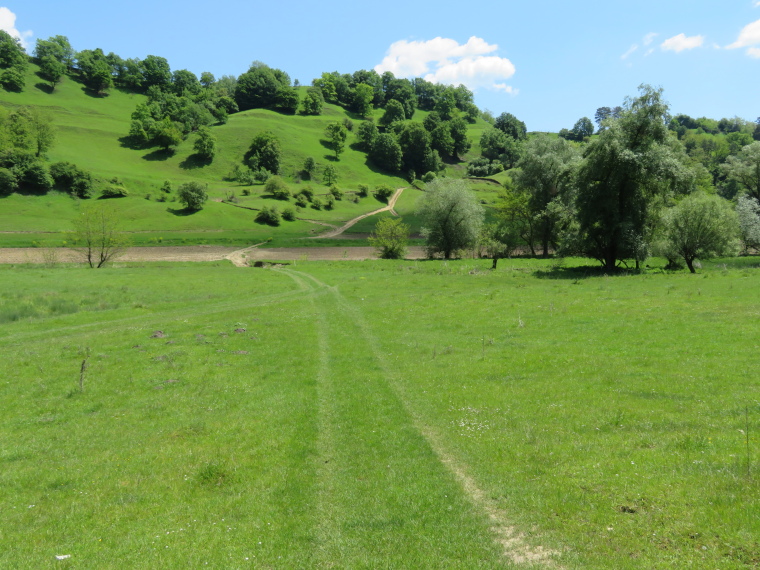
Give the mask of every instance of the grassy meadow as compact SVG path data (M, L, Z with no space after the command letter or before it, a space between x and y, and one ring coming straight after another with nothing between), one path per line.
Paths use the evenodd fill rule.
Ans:
M122 264L93 272L78 266L0 266L0 451L0 567L8 568L76 567L359 568L745 568L760 565L760 431L758 259L743 258L706 264L700 275L672 274L655 268L639 275L605 276L574 261L502 260L493 272L489 260L433 261L304 262L268 269L236 268L228 264Z
M211 127L217 141L217 155L210 164L200 163L193 158L195 136L191 135L169 154L157 149L131 149L122 142L129 130L131 113L146 96L113 89L106 97L94 97L86 93L81 84L66 76L52 94L37 74L37 66L29 65L25 91L17 93L0 90L0 105L10 109L20 105L36 105L49 113L57 130L57 140L47 157L49 162L69 161L88 171L101 180L119 177L130 193L129 197L108 200L120 213L124 229L132 233L134 245L177 245L197 243L245 246L272 238L272 246L290 245L324 231L324 226L304 221L283 222L275 228L254 223L256 211L265 206L274 206L281 210L289 205L265 195L263 185L243 186L225 179L235 164L241 162L254 136L261 131L270 130L276 132L282 147L281 173L293 194L308 185L320 197L329 190L322 182L322 172L327 165L335 165L338 175L338 187L346 193L354 193L362 183L373 188L384 183L396 188L409 185L402 178L378 171L367 161L366 154L355 148L355 135L349 134L346 148L337 161L322 141L326 126L331 122L351 119L357 126L359 118L337 106L326 104L321 116L284 115L270 110L256 109L230 115L227 124ZM14 194L0 199L0 247L29 247L37 244L61 246L81 203L56 191L43 196ZM298 218L339 224L382 206L371 195L354 204L346 199L336 202L333 210L298 209ZM185 211L174 195L163 195L159 189L167 179L175 189L182 183L195 180L208 184L209 200L202 211L191 213ZM466 159L479 152L479 137L486 124L481 119L469 128L474 147ZM301 180L301 170L307 156L317 161L315 180ZM447 167L448 175L462 176L464 162ZM243 209L218 202L234 195ZM428 113L418 110L414 120L422 121ZM375 110L376 120L384 111ZM299 90L302 97L306 87Z

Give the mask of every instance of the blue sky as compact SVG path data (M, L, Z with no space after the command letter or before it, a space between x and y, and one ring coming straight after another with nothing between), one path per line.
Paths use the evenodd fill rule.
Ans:
M570 127L582 116L593 118L597 107L618 105L643 82L663 87L672 112L717 118L738 116L753 121L760 115L760 0L705 1L687 0L641 0L636 3L594 0L577 2L538 0L464 3L460 1L421 2L388 0L380 4L329 0L320 2L257 0L246 2L219 0L215 2L132 0L127 4L76 0L27 0L5 4L0 10L0 27L22 38L30 53L36 40L60 34L68 37L75 50L100 48L124 57L166 56L172 68L224 75L241 75L255 59L280 68L305 85L324 71L352 72L359 69L389 69L398 76L415 75L467 85L475 91L475 103L497 115L507 110L525 122L529 130L557 130Z

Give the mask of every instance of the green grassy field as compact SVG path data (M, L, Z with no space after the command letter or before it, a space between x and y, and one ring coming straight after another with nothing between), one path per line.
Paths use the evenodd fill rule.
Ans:
M592 269L537 260L503 260L492 273L489 261L303 262L268 270L235 268L226 263L125 265L94 271L76 267L0 267L0 466L0 566L14 568L208 567L467 568L527 567L530 560L554 568L748 568L760 564L760 457L757 434L760 427L758 259L743 258L706 264L700 275L670 274L654 268L642 275L605 276ZM81 364L88 359L80 391Z
M207 183L210 200L226 198L232 193L248 207L277 206L280 210L287 205L270 198L262 198L263 185L245 186L224 180L235 164L241 162L254 136L261 131L270 130L277 134L282 146L281 174L294 194L308 184L318 195L328 192L320 180L325 166L333 164L338 172L338 185L344 192L355 192L360 184L375 186L385 183L395 188L408 185L404 179L374 170L363 153L351 147L356 138L350 133L346 149L337 162L321 141L328 123L353 117L342 108L327 104L321 116L285 115L267 110L250 110L230 116L227 124L211 127L217 139L217 155L211 164L200 165L192 160L194 136L189 136L171 155L152 149L135 150L123 145L121 139L128 133L131 113L146 97L114 89L106 98L86 95L82 85L67 76L52 94L37 86L42 83L35 65L29 65L25 90L19 94L0 90L0 106L33 105L48 110L57 129L57 142L47 155L50 162L69 161L105 180L119 176L130 193L129 197L109 201L122 215L125 230L138 233L132 237L134 245L201 243L248 245L274 237L273 245L281 245L320 232L319 225L303 223L284 223L275 229L253 223L255 212L221 206L210 201L201 212L186 216L177 201L158 202L161 186L168 179L176 189L182 183L195 180ZM53 192L43 196L20 196L0 197L0 232L29 232L25 233L0 233L0 247L30 246L42 242L58 245L64 242L78 207L77 201ZM299 217L341 223L380 206L371 196L357 204L340 200L331 211L306 208L298 212ZM313 181L300 181L300 173L305 159L310 156L318 162L317 175ZM470 137L476 145L470 155L474 155L485 121L470 126ZM448 166L448 175L463 176L463 164ZM414 120L423 120L427 113L418 110ZM242 195L244 189L252 193L248 198ZM376 110L377 119L383 110Z

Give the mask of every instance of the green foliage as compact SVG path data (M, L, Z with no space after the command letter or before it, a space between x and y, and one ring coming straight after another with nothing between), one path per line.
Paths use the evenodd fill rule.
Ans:
M216 138L207 127L203 126L198 129L196 141L194 143L194 151L202 158L209 161L213 160L216 152Z
M207 189L207 184L203 184L195 181L191 181L180 185L177 192L177 197L180 202L185 205L185 208L192 211L200 211L208 198Z
M265 184L265 191L274 198L280 200L289 200L291 194L287 185L280 176L274 175L267 180Z
M353 110L360 116L365 118L371 115L373 110L374 90L372 86L360 82L354 89L353 98Z
M7 168L0 168L0 195L7 195L15 192L18 188L18 180L13 171Z
M503 171L505 169L500 161L493 161L483 156L476 158L469 162L467 168L467 175L471 177L488 177Z
M662 254L669 259L681 257L691 272L695 273L695 259L708 259L712 257L729 255L736 252L736 240L738 232L738 222L736 213L727 201L717 196L700 193L695 193L683 199L675 206L667 210L663 215L663 237Z
M324 197L323 204L324 209L329 210L333 210L335 206L335 201L336 203L335 197L330 193L329 193Z
M47 166L41 162L34 162L25 168L20 178L20 187L26 187L37 192L47 192L53 188L54 182L50 174Z
M12 36L4 30L0 30L0 71L0 84L7 91L19 92L23 90L25 83L24 78L28 62L28 58L24 49L19 39Z
M92 196L93 184L92 175L86 171L69 162L58 162L51 165L49 170L56 186L73 195L80 198L88 198Z
M389 172L398 172L401 167L403 158L403 152L401 147L395 137L389 133L379 133L375 139L369 155L372 161L379 167Z
M337 183L338 178L337 169L332 165L326 165L323 171L322 178L323 184L327 186L331 186Z
M363 198L368 196L369 194L369 186L366 184L360 184L359 183L357 192L358 196Z
M302 188L298 194L299 195L303 196L307 201L311 202L314 198L314 193L313 189L309 186L306 186Z
M525 123L516 118L514 115L505 112L495 119L494 127L505 134L509 137L518 141L526 140L527 136L527 131Z
M398 100L390 100L386 106L385 112L378 122L383 127L389 127L394 123L405 120L404 106Z
M336 161L338 160L340 155L344 150L347 137L347 129L340 123L334 122L328 124L325 131L325 136L327 140L327 145L335 154Z
M751 249L760 250L760 203L755 199L748 196L741 196L738 200L736 209L740 231L740 238L745 252Z
M312 87L307 90L306 95L302 103L302 114L307 115L321 115L323 110L324 100L321 89L317 87Z
M255 222L261 224L272 226L279 226L280 222L280 214L278 210L275 206L263 206L257 214L255 218Z
M235 100L240 110L246 110L254 108L264 108L276 106L278 93L281 89L290 87L290 79L286 73L280 70L271 68L260 62L254 62L247 72L238 77L235 92Z
M128 196L129 194L128 190L122 185L118 184L107 184L101 191L101 198L120 198Z
M172 121L167 116L165 119L158 123L152 133L152 141L158 146L162 148L166 151L173 149L181 143L183 139L182 133L176 127Z
M388 202L388 201L395 191L391 186L385 185L380 185L375 188L373 193L374 197L379 201L384 202Z
M432 257L440 253L448 260L457 251L475 245L484 219L484 210L464 181L458 179L438 178L427 185L425 194L419 201L416 212L422 222L428 255Z
M521 145L519 141L500 130L495 128L487 127L482 133L480 141L481 151L483 156L491 161L497 161L501 163L504 169L509 169L515 166L521 155Z
M652 209L656 200L664 198L675 189L688 190L691 180L689 170L684 167L685 157L680 149L669 142L666 119L668 106L662 99L662 91L648 86L641 86L639 98L627 99L620 118L609 125L587 148L578 173L578 191L577 206L583 252L601 262L607 270L613 270L619 260L634 258L638 261L638 244L647 242L653 224Z
M329 192L337 202L343 199L344 194L336 185L332 185L329 190Z
M291 207L286 207L282 212L281 216L283 220L290 221L295 221L296 219L296 214L295 210Z
M317 169L317 165L315 159L309 155L304 161L302 169L302 173L304 173L311 181Z
M748 195L756 200L760 201L760 141L755 141L742 148L738 155L734 156L729 156L722 168L728 179L736 181Z
M276 135L271 131L263 131L255 136L244 158L249 167L253 170L261 168L265 169L273 174L278 174L280 169L280 164L282 153L280 142Z
M72 236L72 240L76 245L76 249L84 258L90 268L101 268L123 252L129 245L129 238L119 230L119 217L115 209L101 203L82 206L79 213L73 221L74 230Z
M385 259L401 259L405 256L410 229L408 225L403 223L400 218L381 218L377 223L373 232L369 238L370 245L376 249L380 258Z
M297 92L293 87L287 86L282 86L277 89L274 100L273 107L278 110L286 113L293 114L297 112L299 104L299 97Z

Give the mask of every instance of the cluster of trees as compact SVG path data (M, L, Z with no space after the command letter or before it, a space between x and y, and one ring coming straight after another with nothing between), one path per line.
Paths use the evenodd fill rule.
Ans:
M519 159L522 151L522 144L527 138L526 124L510 113L502 113L481 135L480 143L482 156L470 162L468 166L468 175L478 177L490 176L504 170L513 168Z
M44 160L45 154L52 146L55 140L55 132L50 115L35 107L20 107L10 112L0 107L0 194L8 194L18 190L45 192L51 189L54 183L47 165Z
M600 134L582 144L544 134L533 137L521 147L521 155L508 181L493 223L484 225L482 212L471 194L451 180L431 183L418 212L424 221L429 250L447 257L455 250L478 244L495 260L524 245L535 255L539 249L546 256L552 250L565 254L584 255L598 260L609 271L632 260L637 266L652 253L666 257L674 268L682 263L695 272L695 260L736 251L740 238L746 250L760 246L760 142L749 143L723 165L724 176L738 187L742 197L735 203L719 195L711 185L705 186L701 177L702 165L695 162L670 128L670 116L660 90L644 85L637 97L629 98L614 116L605 117Z
M409 79L396 77L390 72L379 74L373 70L361 70L350 74L340 74L336 72L327 72L312 81L312 86L318 89L326 102L339 105L365 118L371 114L372 109L386 108L391 101L399 102L403 111L403 119L411 119L416 109L428 111L437 111L446 121L456 114L461 116L470 122L474 122L479 115L479 109L473 104L473 93L462 84L456 87L432 83L421 78Z
M379 122L380 128L371 121L362 121L357 130L357 142L360 149L366 152L371 160L379 167L390 172L405 172L411 181L426 173L436 173L443 169L443 160L456 161L462 155L469 151L471 144L467 136L467 124L461 116L450 114L446 118L436 111L431 111L422 123L405 119L400 104L393 99L387 106L385 113Z
M25 50L18 39L13 37L4 30L0 30L0 86L7 91L11 91L18 92L23 90L25 83L25 75L28 64L28 57Z

